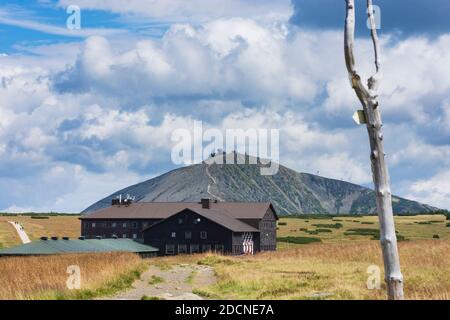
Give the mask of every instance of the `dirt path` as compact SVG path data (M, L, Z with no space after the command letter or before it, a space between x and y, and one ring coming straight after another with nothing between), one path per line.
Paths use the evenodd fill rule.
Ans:
M15 229L17 232L23 244L29 243L31 242L28 236L21 225L18 223L12 221L8 221Z
M143 273L140 279L135 281L131 289L127 291L105 299L124 300L139 300L145 297L152 299L156 298L170 300L202 300L203 298L191 292L195 288L200 288L214 284L216 280L213 269L208 266L181 264L175 266L168 270L162 270L155 266L150 266L149 270Z
M221 197L214 195L211 191L211 185L209 182L207 188L207 193L213 197L214 198L220 201L224 201ZM205 170L207 175L211 180L214 185L217 183L215 178L213 177L209 171L209 164L207 164Z

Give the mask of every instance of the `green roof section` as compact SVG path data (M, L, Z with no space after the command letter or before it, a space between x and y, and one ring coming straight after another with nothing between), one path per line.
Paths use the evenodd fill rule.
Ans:
M82 240L78 239L72 240L65 240L61 239L55 240L50 239L46 240L40 240L14 247L0 250L0 256L42 255L45 255L71 253L90 253L113 252L151 253L156 253L158 249L138 242L131 239L88 239Z

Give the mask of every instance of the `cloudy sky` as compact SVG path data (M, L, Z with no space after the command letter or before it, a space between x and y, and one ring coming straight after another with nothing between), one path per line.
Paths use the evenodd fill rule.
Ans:
M360 107L349 85L343 58L343 21L345 13L344 0L88 0L1 1L0 11L0 211L49 211L78 212L97 200L120 188L158 175L176 167L171 161L171 133L178 128L190 128L197 119L212 128L251 128L280 129L280 162L294 169L371 186L371 178L366 129L352 122L352 113ZM450 71L450 1L444 0L374 0L381 8L381 28L384 74L380 97L393 193L450 210ZM365 22L364 1L358 0L357 65L366 78L373 72L372 48ZM67 29L67 8L70 4L81 7L81 30Z

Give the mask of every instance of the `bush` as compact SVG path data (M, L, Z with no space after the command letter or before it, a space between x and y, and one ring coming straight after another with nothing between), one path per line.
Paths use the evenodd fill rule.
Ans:
M438 234L434 234L433 237L433 239L440 239L439 235Z
M278 225L281 226L286 226L287 224L287 222L278 222Z
M450 223L448 223L447 222L446 227L450 227Z
M31 216L31 219L49 219L49 217L47 216Z
M336 223L334 224L313 224L313 226L320 228L331 228L338 229L343 227L344 226L340 223Z
M165 279L161 277L154 275L152 275L152 276L148 283L150 285L154 285L159 284L165 282Z
M375 240L380 239L380 232L378 229L364 228L358 228L354 229L348 229L345 233L344 231L344 235L355 235L370 236Z
M363 222L365 221L361 222L361 224L370 225L376 224L373 222Z
M317 238L309 237L297 237L289 236L287 237L283 237L277 238L277 241L282 242L298 244L305 244L317 242L321 242L321 239Z
M333 231L330 229L319 228L319 229L314 230L319 233L330 233Z

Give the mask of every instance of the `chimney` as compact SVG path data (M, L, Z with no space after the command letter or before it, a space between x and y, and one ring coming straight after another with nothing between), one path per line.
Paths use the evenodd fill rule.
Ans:
M209 198L202 198L201 200L202 208L205 209L210 209L211 207L212 200Z

